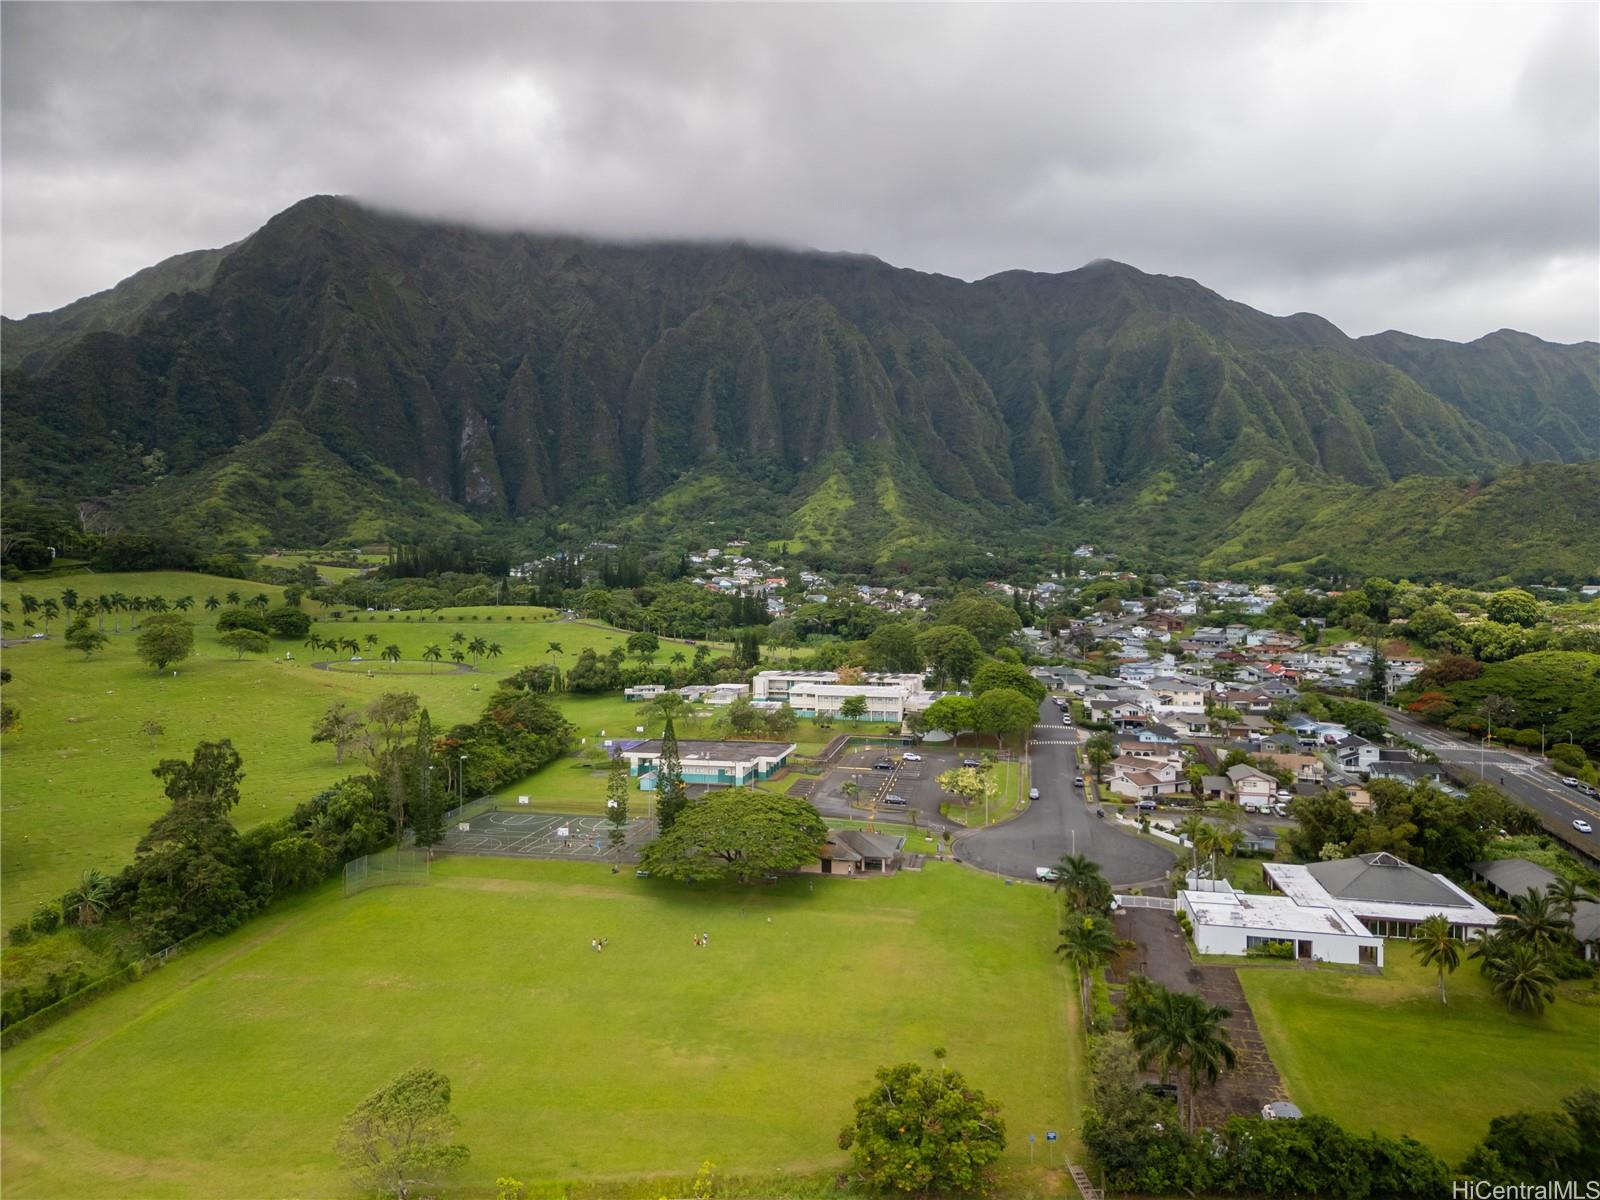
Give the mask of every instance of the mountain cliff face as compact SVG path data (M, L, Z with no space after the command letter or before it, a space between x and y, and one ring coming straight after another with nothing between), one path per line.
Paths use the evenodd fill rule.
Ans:
M792 520L835 481L882 516L910 502L940 520L1042 524L1085 503L1115 503L1157 482L1192 494L1200 482L1233 478L1232 502L1244 507L1283 470L1369 487L1415 476L1467 476L1524 458L1575 460L1600 454L1596 346L1555 346L1518 334L1497 334L1466 347L1391 334L1355 341L1316 316L1268 317L1184 279L1151 276L1109 261L1057 276L1010 272L973 283L891 267L874 259L726 246L597 244L569 238L490 233L387 215L335 198L312 198L285 211L244 242L175 274L175 287L155 300L143 286L120 307L109 301L65 334L54 314L6 325L30 347L6 380L5 471L49 492L101 495L145 482L155 449L173 476L197 472L287 422L355 470L380 469L478 514L521 518L551 509L615 516L667 502L675 489L710 475L793 500Z

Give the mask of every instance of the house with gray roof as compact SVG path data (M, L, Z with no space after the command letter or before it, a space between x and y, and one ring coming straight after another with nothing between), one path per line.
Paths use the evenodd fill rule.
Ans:
M1524 895L1530 890L1542 893L1557 881L1557 876L1545 868L1521 858L1512 858L1469 863L1468 873L1494 894L1507 899ZM1582 948L1585 958L1591 961L1600 960L1600 903L1588 901L1575 904L1572 915L1574 935Z
M1496 925L1497 915L1442 875L1425 871L1384 851L1342 859L1303 865L1266 863L1262 869L1271 887L1305 904L1339 907L1351 913L1376 936L1410 938L1420 923L1432 915L1445 915L1457 937L1475 937Z

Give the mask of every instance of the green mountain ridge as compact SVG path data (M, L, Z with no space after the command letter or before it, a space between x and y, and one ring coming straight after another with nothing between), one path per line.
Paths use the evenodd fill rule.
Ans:
M1291 544L1281 474L1344 497L1417 478L1470 479L1526 459L1579 460L1599 454L1600 348L1501 334L1464 347L1389 334L1356 341L1312 314L1272 318L1190 282L1104 261L1056 276L1011 271L972 283L893 267L871 258L720 245L608 245L575 238L496 233L378 213L344 200L320 196L291 207L237 246L171 271L165 295L151 280L103 293L91 311L30 328L27 354L7 356L5 471L42 495L111 497L128 520L155 519L180 494L199 533L285 540L287 530L333 528L336 506L298 527L285 492L254 493L240 482L250 469L271 469L292 442L300 484L327 472L332 495L372 497L408 494L399 515L464 511L489 521L530 518L657 537L695 521L747 521L764 536L883 559L950 538L1065 536L1097 527L1196 559L1230 545L1249 562L1275 553L1258 545L1263 530ZM1227 529L1260 502L1271 506L1238 531ZM153 451L170 477L148 488Z

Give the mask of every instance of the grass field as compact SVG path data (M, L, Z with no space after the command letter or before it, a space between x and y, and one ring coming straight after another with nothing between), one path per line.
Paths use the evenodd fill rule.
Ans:
M1056 1128L1072 1138L1079 1104L1070 985L1053 959L1055 900L1046 889L1015 887L953 865L867 882L792 880L770 888L717 890L647 883L591 865L443 858L429 887L375 890L344 900L331 887L288 905L9 1049L3 1079L7 1197L349 1195L330 1149L339 1122L361 1097L405 1068L424 1063L448 1074L472 1161L455 1195L488 1197L499 1174L529 1181L690 1173L707 1158L726 1171L818 1171L843 1165L833 1138L877 1065L912 1058L931 1064L935 1046L1003 1105L1013 1170L1028 1164L1027 1134ZM594 936L611 939L603 955L589 949Z
M1328 1115L1354 1131L1414 1136L1454 1164L1483 1136L1492 1117L1520 1109L1552 1109L1561 1096L1581 1086L1600 1086L1600 998L1589 984L1565 985L1560 999L1540 1018L1512 1016L1493 998L1475 963L1464 963L1447 981L1448 1004L1440 1005L1434 972L1417 966L1408 943L1388 942L1383 977L1275 969L1242 969L1237 971L1263 1035L1293 1099L1307 1111Z
M334 623L310 605L319 635L364 638L370 632L417 664L430 642L450 649L453 632L500 643L504 653L471 673L399 674L374 661L370 672L314 670L300 641L273 640L273 656L237 660L216 638L213 615L197 607L188 614L196 627L196 654L172 674L157 676L136 658L129 614L122 614L120 636L107 618L108 648L87 661L61 641L64 624L52 621L51 639L7 648L2 659L15 676L4 695L22 714L21 728L4 735L4 792L0 804L0 927L8 926L42 900L59 896L90 866L117 871L165 801L149 770L162 758L189 755L198 740L230 737L245 759L246 781L234 819L242 829L285 812L358 768L336 765L330 748L309 742L310 723L335 701L359 707L386 690L417 692L438 726L476 718L497 679L527 665L551 661L569 668L585 647L604 652L626 640L625 632L586 623L549 621L549 610L526 608L445 610L437 615L360 613ZM85 596L109 593L167 597L265 593L280 602L279 588L235 580L173 572L116 575L70 574L5 586L20 632L19 592L58 597L69 586ZM582 736L634 730L641 708L615 697L559 699ZM541 775L561 803L585 773L569 771L564 759ZM805 721L796 735L804 751L820 747L828 735ZM694 648L663 639L661 661ZM153 740L140 731L149 719L165 730ZM545 784L524 782L520 791L540 793Z

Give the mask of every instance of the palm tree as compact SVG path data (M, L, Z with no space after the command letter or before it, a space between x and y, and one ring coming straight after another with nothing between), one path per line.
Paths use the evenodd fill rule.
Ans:
M229 590L225 596L227 604L231 606L239 606L241 597L237 590Z
M1081 1003L1086 1028L1090 1018L1093 973L1108 962L1116 952L1117 940L1109 921L1103 916L1088 912L1073 912L1060 931L1062 939L1056 950L1078 973Z
M79 602L79 596L75 589L69 587L63 590L60 599L62 605L65 610L69 612L73 612L78 608Z
M137 628L138 616L147 606L147 601L144 597L132 596L126 600L126 606L131 613L130 626L130 631Z
M564 653L561 642L549 641L547 644L547 654L552 657Z
M426 646L422 653L422 658L430 663L430 674L434 673L432 664L438 663L441 659L443 655L442 648L437 643Z
M378 636L374 633L368 633L363 640L367 649L370 651L378 645L380 640Z
M1061 858L1056 867L1055 889L1064 894L1069 911L1089 911L1105 908L1110 896L1110 888L1099 865L1087 856L1069 854Z
M480 636L476 636L471 639L467 646L468 653L472 656L475 665L480 657L487 652L487 644L484 638Z
M1209 823L1204 820L1197 814L1190 814L1175 826L1175 832L1189 841L1191 848L1191 861L1192 869L1196 871L1200 840L1203 835L1203 831L1209 828Z
M1574 880L1560 877L1547 886L1547 893L1552 903L1571 921L1574 916L1577 903L1594 903L1598 898Z
M1529 945L1542 953L1569 942L1573 923L1560 913L1549 894L1530 887L1523 895L1511 898L1512 912L1501 916L1497 925L1504 930L1512 943Z
M315 652L322 649L323 643L319 635L314 633L309 635L303 644L309 650Z
M395 644L390 644L385 646L381 653L381 657L393 665L401 661L402 655L401 649Z
M450 650L450 657L453 662L459 665L465 663L466 654L458 647Z
M29 593L21 593L20 600L22 613L25 617L34 614L39 609L39 601L35 596Z
M122 592L114 592L110 598L110 604L115 616L115 627L114 632L120 634L121 629L120 625L121 613L129 607L129 600Z
M462 631L458 630L452 633L450 640L453 645L460 646L467 640L465 635Z
M1217 879L1217 856L1220 852L1225 858L1231 856L1237 847L1239 836L1237 831L1207 823L1205 829L1199 836L1197 843L1197 849L1206 854L1210 861L1210 878Z
M1096 734L1085 743L1084 752L1092 767L1095 778L1099 780L1103 774L1104 768L1115 755L1115 749L1110 735L1102 732Z
M1485 960L1483 969L1490 981L1493 992L1513 1011L1539 1016L1547 1005L1555 1000L1556 984L1554 975L1544 955L1529 942L1511 944L1505 953Z
M209 612L213 612L222 605L215 595L208 595L203 604L204 608Z
M58 601L53 597L46 597L39 606L44 626L44 632L48 634L50 620L59 617L60 609Z
M81 927L87 927L97 923L110 905L112 887L110 878L94 867L82 872L79 885L70 892L66 898L67 904L76 910L77 924Z
M347 650L353 656L359 654L361 647L359 642L354 638L341 638L339 644L342 650Z
M105 614L113 609L112 597L106 594L100 594L96 598L99 631L104 633L104 626Z
M1441 1004L1446 1003L1445 978L1447 972L1453 973L1460 965L1464 944L1452 931L1447 917L1442 914L1435 914L1422 921L1414 932L1413 952L1423 965L1437 967Z
M268 595L264 593L258 593L249 600L249 605L260 610L265 610L270 604L270 599Z
M151 611L157 613L162 613L167 611L169 607L168 601L160 595L151 597L146 600L146 607Z
M190 595L185 595L178 598L173 602L175 607L181 612L186 612L192 607L195 602L194 597Z
M488 658L492 660L499 657L503 654L503 649L499 643L495 642L489 642L485 649L485 653Z
M853 804L859 796L861 790L860 786L855 780L851 779L846 781L841 787L841 791L845 794L849 803Z
M1223 1023L1232 1015L1230 1009L1209 1004L1203 998L1187 993L1162 990L1151 997L1146 1023L1134 1031L1133 1038L1141 1069L1153 1061L1160 1064L1163 1081L1180 1070L1186 1071L1189 1085L1186 1124L1192 1133L1199 1088L1215 1083L1223 1069L1230 1069L1236 1064L1236 1056Z

